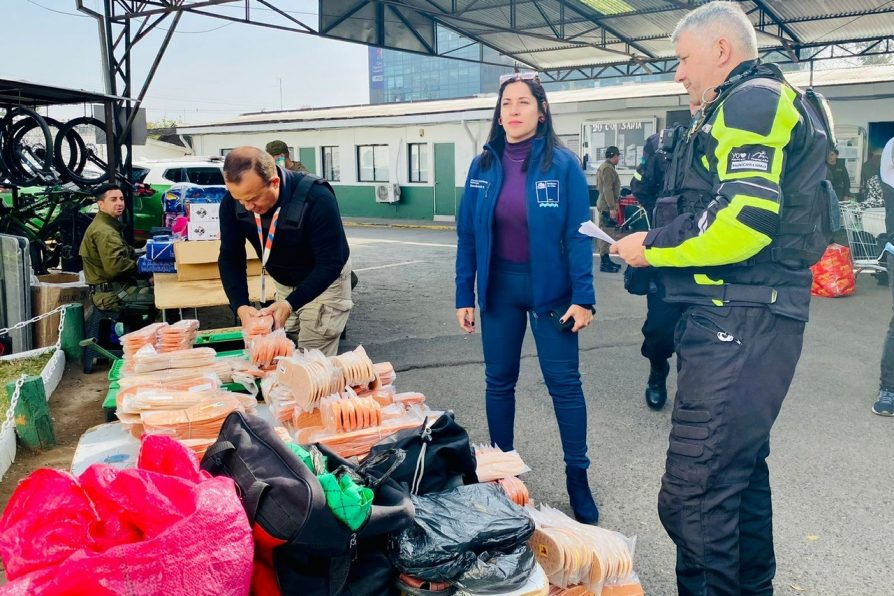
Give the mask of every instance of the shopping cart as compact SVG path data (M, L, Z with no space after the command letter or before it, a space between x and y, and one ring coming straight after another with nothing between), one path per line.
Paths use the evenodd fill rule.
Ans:
M619 229L626 231L647 231L651 229L650 220L646 209L637 201L633 195L629 195L619 200Z
M878 236L885 232L884 209L869 209L863 210L855 203L841 204L841 221L846 233L855 273L866 272L874 273L887 271L884 258L884 245L879 243Z

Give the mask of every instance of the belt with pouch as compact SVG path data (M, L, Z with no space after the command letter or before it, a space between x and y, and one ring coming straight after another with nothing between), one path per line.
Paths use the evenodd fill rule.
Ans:
M127 285L119 282L106 282L101 284L89 285L89 292L91 296L97 293L116 293L118 298L122 298L127 295Z

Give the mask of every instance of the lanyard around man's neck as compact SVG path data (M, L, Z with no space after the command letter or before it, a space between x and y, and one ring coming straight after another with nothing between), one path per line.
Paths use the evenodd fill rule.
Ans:
M266 266L271 252L280 213L281 207L277 207L271 220L267 236L265 241L261 217L256 211L254 214L260 244L263 248L261 258L262 269L261 270L261 279L260 300L262 303L266 301Z

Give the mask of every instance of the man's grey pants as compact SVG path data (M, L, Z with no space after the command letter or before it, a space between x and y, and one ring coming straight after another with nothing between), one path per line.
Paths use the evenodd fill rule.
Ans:
M318 297L292 313L285 325L286 333L301 349L318 349L328 356L337 355L340 337L347 323L353 304L351 297L351 262L350 257L338 278ZM285 299L295 288L286 286L274 280L277 300Z

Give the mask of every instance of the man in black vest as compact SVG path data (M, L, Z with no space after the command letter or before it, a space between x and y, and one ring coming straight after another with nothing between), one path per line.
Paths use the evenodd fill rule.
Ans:
M272 313L276 328L283 327L302 349L321 349L328 357L337 353L339 339L352 308L349 249L335 196L328 183L311 175L279 169L270 155L255 147L240 147L227 154L224 164L224 176L228 191L220 207L221 244L219 267L222 282L231 307L244 324L252 317ZM251 306L247 287L245 242L247 238L263 263L267 299L275 295L276 301L261 311Z
M835 228L837 201L826 178L826 157L833 144L828 118L816 93L794 89L775 66L759 62L754 27L736 2L713 2L699 6L680 21L672 36L680 63L675 77L700 107L687 134L674 154L672 193L657 201L658 227L649 232L630 235L611 247L632 267L654 266L660 272L666 299L686 307L676 331L678 378L665 470L658 502L659 517L677 548L677 584L680 595L719 596L772 594L775 569L769 472L770 432L791 383L801 351L810 302L811 266L822 255Z

